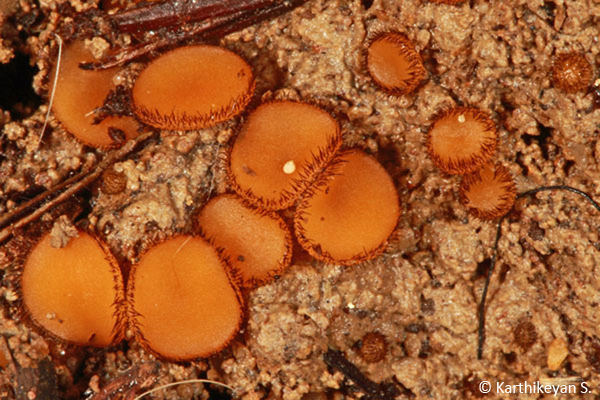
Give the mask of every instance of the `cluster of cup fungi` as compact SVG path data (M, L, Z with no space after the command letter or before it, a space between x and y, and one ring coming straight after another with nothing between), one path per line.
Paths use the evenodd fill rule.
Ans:
M317 105L289 100L269 101L245 112L256 89L252 70L243 58L222 47L199 45L181 47L157 57L140 72L131 89L133 117L108 116L97 122L93 113L110 93L115 70L85 71L78 64L92 60L82 41L66 45L56 83L52 110L62 126L84 144L101 148L116 147L139 134L139 122L163 130L184 131L211 127L246 112L246 117L227 156L227 176L230 192L212 198L195 217L195 232L165 239L146 250L131 269L127 280L109 249L94 233L81 230L63 248L54 247L50 233L41 236L22 261L20 288L25 310L33 324L51 337L68 343L100 347L115 344L124 338L128 329L147 350L162 358L179 361L207 357L223 349L235 337L243 321L245 292L278 277L290 264L294 238L315 260L351 266L382 254L401 214L397 191L388 173L374 158L357 149L344 149L342 132L335 118ZM503 218L517 199L515 182L506 168L491 161L497 144L495 123L485 112L469 107L456 107L439 113L427 134L427 150L434 164L447 174L464 175L460 189L460 200L476 218L488 220ZM428 75L418 52L405 34L390 31L372 35L365 47L365 70L378 88L392 95L411 95ZM557 57L552 74L555 86L571 93L589 86L593 70L584 57L575 53ZM375 335L365 338L362 351L366 359L375 362L383 358L386 346L385 338ZM285 221L279 212L290 209L293 221ZM72 95L84 91L86 96Z
M439 114L430 128L427 137L427 150L431 159L440 170L451 175L463 175L459 190L459 197L461 202L473 216L483 221L498 221L492 257L479 305L478 358L482 359L485 336L485 308L487 294L493 271L497 261L498 245L501 234L502 222L513 207L516 200L544 191L564 190L577 194L589 202L600 212L600 205L586 193L567 185L544 186L518 194L514 179L506 166L491 161L497 146L496 125L487 113L472 107L457 107L443 111ZM570 52L557 55L552 66L551 77L554 86L567 93L575 93L589 90L593 75L593 68L582 53Z
M91 232L81 230L62 248L52 247L52 233L41 236L24 259L20 284L24 306L31 321L52 337L80 345L105 346L118 343L129 329L138 341L159 357L178 361L206 357L224 348L237 335L243 320L244 291L268 282L283 272L291 262L293 238L316 259L346 265L370 259L381 253L394 230L401 212L397 192L392 179L376 160L360 150L342 148L343 135L336 119L316 105L290 100L264 102L249 112L230 149L227 159L227 178L232 192L213 197L194 217L196 229L189 235L177 235L155 244L145 251L131 268L128 279L123 279L121 269L106 245ZM251 68L240 56L224 48L206 45L179 47L153 60L139 74L131 90L135 118L145 124L161 129L182 131L210 127L240 114L253 97L255 85ZM109 147L136 136L138 123L131 117L109 117L97 124L92 113L109 93L112 71L84 71L77 66L87 59L83 42L72 42L65 47L52 109L60 123L80 141L98 147ZM77 101L67 84L74 80L91 92L99 92L95 105ZM277 212L284 209L293 210L293 236L287 222ZM164 74L173 70L186 72L178 74Z

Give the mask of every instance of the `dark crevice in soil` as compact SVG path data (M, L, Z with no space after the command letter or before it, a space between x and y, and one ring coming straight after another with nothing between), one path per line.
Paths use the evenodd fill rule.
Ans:
M34 77L38 72L38 68L34 66L30 65L30 58L25 54L17 51L14 58L7 64L0 64L0 108L11 113L12 120L22 120L32 115L35 110L39 108L42 103L40 96L35 93L32 86Z

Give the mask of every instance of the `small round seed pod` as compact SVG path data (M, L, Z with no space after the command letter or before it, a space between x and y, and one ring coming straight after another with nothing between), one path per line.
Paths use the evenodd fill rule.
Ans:
M384 359L387 353L387 349L388 345L385 336L377 332L370 332L365 334L361 340L358 351L361 358L365 361L369 363L375 363L380 361Z
M583 54L574 52L564 54L560 54L555 58L552 69L552 81L554 86L568 93L574 93L587 90L593 77L593 67L587 60Z
M533 346L537 340L537 334L535 326L527 319L521 319L517 325L514 329L513 333L516 344L525 352Z
M430 128L427 137L427 150L430 157L438 168L449 174L468 174L479 169L490 160L496 150L496 128L494 123L485 112L473 108L457 107L448 110L440 114Z
M79 63L93 61L93 57L82 41L76 41L65 47L61 61L52 107L55 116L61 123L63 127L81 142L94 147L106 148L120 146L126 140L132 139L138 135L138 123L131 117L108 117L98 124L94 124L95 116L93 111L103 105L105 99L113 87L112 80L115 73L115 69L100 71L87 71L79 68ZM52 71L51 78L55 75L55 70Z
M296 200L311 184L319 173L331 160L341 146L342 136L337 122L331 115L317 107L304 103L289 101L276 101L261 105L251 113L236 139L229 155L228 172L230 184L237 193L250 203L264 209L283 209L291 206Z
M302 247L319 260L346 265L354 264L374 257L383 251L389 238L396 226L401 211L396 190L392 180L383 167L373 158L358 150L352 150L339 156L339 163L333 168L325 172L325 176L317 187L306 194L296 211L294 223L297 238Z
M150 248L131 269L127 290L127 297L129 320L136 337L147 349L164 358L180 361L206 357L223 349L236 335L242 321L242 312L241 299L237 285L227 271L227 266L220 257L217 251L202 238L190 236L180 236L169 239Z
M110 169L105 171L102 175L100 188L103 193L112 195L121 193L126 190L127 184L127 177L123 172L119 172L113 169Z
M206 45L180 47L162 55L149 63L137 78L133 88L134 111L142 122L162 129L177 130L189 130L205 128L227 120L239 114L248 104L254 93L255 84L251 68L240 56L224 48Z
M479 171L463 177L459 191L461 203L468 208L469 212L476 217L483 220L490 220L498 218L508 213L514 204L516 197L516 186L513 178L508 169L501 165L487 164Z
M380 87L389 93L395 95L402 95L412 93L426 77L426 71L421 58L419 54L412 43L406 35L396 32L384 32L376 35L368 41L366 53L366 68L373 81Z
M292 253L292 236L286 224L277 214L258 210L245 206L239 197L232 195L221 195L211 200L202 210L199 215L198 220L202 233L216 246L222 249L233 267L239 272L245 287L254 287L269 282L276 276L280 275L289 265Z
M124 323L124 293L123 282L120 270L115 259L104 244L89 234L79 231L78 236L70 240L64 248L56 248L51 246L51 234L46 234L32 249L27 256L23 265L20 285L26 314L38 328L57 339L80 345L100 347L107 346L121 339L123 332L122 327Z

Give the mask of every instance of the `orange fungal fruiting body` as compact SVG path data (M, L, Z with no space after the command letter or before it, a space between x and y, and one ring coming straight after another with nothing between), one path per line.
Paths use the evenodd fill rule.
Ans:
M266 209L281 209L289 207L311 184L319 173L332 159L341 146L342 136L336 120L326 112L317 107L304 103L289 101L277 101L261 105L252 112L235 141L229 157L229 180L235 191L251 203Z
M132 268L127 289L127 298L130 320L136 336L147 348L160 356L174 360L187 360L208 356L224 348L238 332L242 319L242 309L237 285L233 284L224 264L217 251L202 238L190 236L181 236L169 239L150 248Z
M385 32L377 35L369 41L366 57L366 67L368 72L375 83L388 92L395 95L401 95L411 93L416 89L426 76L426 71L420 56L411 41L403 34L395 32Z
M373 158L360 151L355 150L344 153L339 159L342 163L329 179L328 185L305 197L297 209L294 222L297 237L301 245L314 257L320 260L348 265L357 263L372 258L384 250L387 241L394 230L401 211L396 190L392 180L383 167Z
M507 213L513 207L516 197L516 186L511 174L506 168L501 165L496 165L488 164L479 171L463 177L460 188L460 197L462 204L466 206L471 214L483 220L489 220L501 217Z
M55 248L51 246L51 235L47 234L33 247L24 263L21 279L21 291L26 312L35 325L50 333L51 336L71 343L101 347L115 343L123 334L121 327L122 323L124 288L120 270L115 259L104 245L89 234L80 231L78 237L72 238L64 248Z
M473 108L457 107L441 113L430 128L427 138L427 146L428 154L438 168L449 174L467 174L477 170L490 160L496 150L496 129L494 123L485 112Z
M558 55L553 64L552 71L552 76L553 84L560 89L568 93L574 93L587 90L593 77L593 69L591 65L587 60L584 55L576 52L569 53Z
M102 106L106 97L112 89L112 80L115 73L114 69L99 71L86 71L78 67L80 62L94 61L91 53L85 47L84 42L76 41L65 47L60 66L52 107L54 114L64 127L68 131L83 143L96 147L113 147L122 144L120 140L123 136L127 140L131 139L138 135L138 123L131 117L108 117L98 124L93 124L95 116L93 110ZM56 71L53 71L51 75L53 77ZM118 135L113 134L117 129Z
M211 200L202 210L198 219L202 233L215 245L221 248L233 267L240 273L244 286L253 287L270 281L275 276L280 275L289 264L292 252L292 240L291 233L285 223L278 215L250 208L243 204L240 198L234 195L221 195Z
M205 128L227 120L240 113L246 107L253 95L255 84L251 68L240 56L224 48L206 45L197 45L177 48L153 60L139 75L133 87L134 110L140 121L159 128L174 130L189 130Z

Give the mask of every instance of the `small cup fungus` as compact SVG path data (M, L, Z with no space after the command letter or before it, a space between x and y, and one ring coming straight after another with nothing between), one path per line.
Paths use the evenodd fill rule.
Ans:
M252 112L235 141L229 157L229 167L228 174L234 190L249 202L265 209L283 209L289 207L311 184L319 173L331 160L341 146L342 136L336 120L326 112L312 105L290 101L277 101L261 105Z
M73 135L80 141L91 146L104 148L117 146L121 144L122 135L127 140L134 138L138 135L138 124L132 117L108 117L98 124L94 124L95 115L92 111L102 106L113 85L112 80L115 73L114 69L99 71L87 71L79 68L79 63L93 60L91 53L85 46L83 41L76 41L65 47L60 65L52 107L54 113L65 129ZM119 134L119 140L116 139L114 133L116 129Z
M180 236L169 239L150 248L132 268L127 289L128 313L136 338L150 350L165 358L175 360L187 360L208 356L223 349L237 333L242 320L242 309L239 291L217 251L202 238L190 236Z
M384 250L387 240L394 230L401 211L399 206L398 195L392 180L383 167L373 158L360 151L354 150L341 155L342 165L325 179L329 180L328 185L316 190L305 197L297 209L294 222L297 236L300 243L312 256L320 260L347 265L354 264L374 257Z
M394 95L401 95L411 93L416 89L426 76L426 71L419 54L410 40L403 34L396 32L385 32L377 35L369 41L366 57L366 67L368 72L375 83L386 91Z
M494 123L485 112L473 108L457 107L446 111L439 115L429 130L427 138L427 146L428 154L438 168L449 174L467 174L477 170L490 160L496 150L496 128Z
M241 275L245 287L253 287L268 282L275 276L280 274L289 264L292 252L292 239L290 231L285 223L278 215L250 208L244 205L236 195L221 195L211 200L202 210L198 219L202 232L215 245L223 249L231 264Z
M126 189L127 185L127 177L123 172L119 172L113 169L109 169L103 172L101 182L100 188L102 192L106 194L111 195L122 193Z
M553 64L552 71L552 79L554 86L568 93L575 93L579 91L584 91L588 88L593 76L593 69L591 65L587 60L583 54L575 52L565 53L557 56Z
M387 353L388 347L387 341L385 336L378 332L370 332L365 334L361 340L359 345L358 352L361 358L366 362L370 363L374 363L379 362L384 359Z
M504 216L512 207L516 198L516 186L512 176L506 168L499 164L495 166L491 164L487 164L479 171L463 177L460 188L460 197L462 204L466 206L471 214L483 220L491 220Z
M537 342L538 336L535 326L530 320L526 319L521 319L516 326L513 331L514 340L519 347L525 352L526 352Z
M122 337L123 295L124 291L121 273L116 261L104 244L88 234L80 231L79 236L71 239L64 248L55 248L51 246L51 234L46 234L31 250L24 263L21 278L22 297L26 312L34 324L54 337L74 344L103 347L114 343Z
M177 48L153 60L139 75L133 87L134 112L142 122L162 129L179 130L189 130L205 128L227 120L240 113L247 105L253 95L255 85L252 70L245 60L236 54L221 47L206 45L198 45Z

